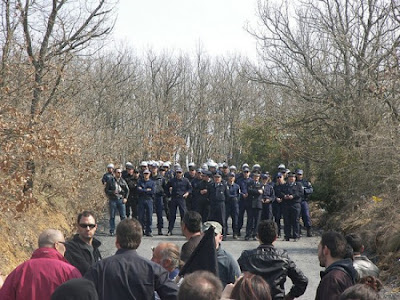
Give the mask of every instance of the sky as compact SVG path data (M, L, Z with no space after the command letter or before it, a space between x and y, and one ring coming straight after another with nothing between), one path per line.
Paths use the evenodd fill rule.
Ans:
M254 38L243 29L247 23L253 24L257 23L256 10L256 0L119 0L117 21L114 30L114 36L117 41L121 41L140 52L150 48L158 52L164 50L182 52L194 54L200 45L202 50L212 56L229 55L239 53L252 59L256 58L256 43Z

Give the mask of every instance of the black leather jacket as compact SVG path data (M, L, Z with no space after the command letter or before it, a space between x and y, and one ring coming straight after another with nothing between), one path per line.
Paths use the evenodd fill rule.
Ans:
M293 285L289 293L290 296L296 298L304 294L308 283L307 277L298 269L293 261L289 257L286 251L287 250L277 249L272 245L266 245L264 244L255 249L243 251L238 260L238 262L242 272L249 272L263 277L267 281L270 286L271 290L272 299L276 300L279 299L284 299L285 294L284 285L287 276L292 280Z

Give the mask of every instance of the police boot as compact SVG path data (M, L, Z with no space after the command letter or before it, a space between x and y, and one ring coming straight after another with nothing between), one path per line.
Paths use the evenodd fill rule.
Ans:
M312 237L311 228L312 227L308 227L307 230L307 237Z

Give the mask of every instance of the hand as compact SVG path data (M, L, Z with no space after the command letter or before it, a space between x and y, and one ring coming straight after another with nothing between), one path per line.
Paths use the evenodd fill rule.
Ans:
M270 199L264 199L264 203L270 203L271 202Z
M203 195L207 193L207 189L202 189L204 190L200 190L200 193Z
M248 197L248 193L242 195L244 196L242 197L247 198Z
M189 194L187 191L184 195L183 193L183 198L187 198Z
M128 201L127 200L125 197L123 200L123 204L124 204Z
M147 188L146 191L151 191L151 188Z
M264 192L262 191L264 190L260 189L258 190L259 194L262 194Z
M288 198L291 200L294 198L293 195L289 195Z
M227 284L224 289L221 296L221 299L230 299L232 291L234 287L234 284L230 283L231 284Z
M280 203L282 202L282 199L280 198L276 198L277 202Z

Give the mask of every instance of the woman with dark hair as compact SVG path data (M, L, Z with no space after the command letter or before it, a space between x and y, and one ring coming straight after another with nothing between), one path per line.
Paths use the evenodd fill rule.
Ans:
M249 299L254 300L272 300L270 290L268 283L260 276L246 272L245 271L244 275L237 280L230 295L230 299L239 300L245 300Z

